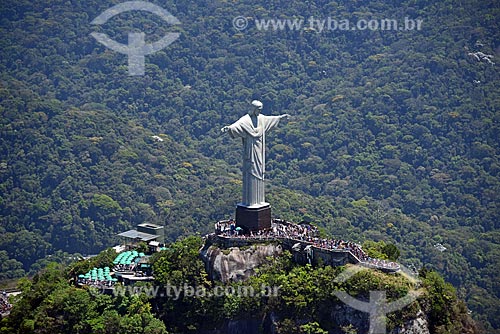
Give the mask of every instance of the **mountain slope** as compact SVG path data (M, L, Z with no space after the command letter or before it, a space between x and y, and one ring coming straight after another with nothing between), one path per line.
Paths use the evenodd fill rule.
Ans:
M22 261L26 270L31 263L56 249L85 252L111 244L109 235L142 221L168 222L171 238L194 231L205 232L212 221L230 215L239 197L240 144L220 135L219 129L244 114L251 98L262 99L267 115L288 112L296 118L272 133L268 142L268 177L274 186L268 195L276 214L293 220L314 219L332 234L361 242L370 238L399 244L406 265L431 265L457 286L476 316L500 329L497 275L500 257L499 218L499 92L498 49L500 13L496 2L361 1L257 2L198 1L191 3L176 1L157 2L182 22L173 28L150 12L124 12L98 27L89 23L117 1L11 1L0 4L1 50L1 197L2 245L8 264L1 272L15 272ZM106 49L89 35L98 30L126 45L128 31L145 31L147 42L155 41L171 30L181 32L181 38L165 49L146 57L146 76L128 77L126 56ZM340 30L316 31L306 24L309 17L357 20L422 19L422 29L402 31ZM258 30L256 19L303 19L307 26L298 29ZM238 31L231 24L236 16L248 17L248 28ZM164 133L165 143L155 142L150 136ZM219 161L213 170L207 157ZM490 62L478 56L478 52L491 56Z

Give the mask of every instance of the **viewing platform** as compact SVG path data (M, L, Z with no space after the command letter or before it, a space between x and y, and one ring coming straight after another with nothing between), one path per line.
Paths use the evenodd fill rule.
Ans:
M278 242L282 244L285 249L290 250L295 257L302 262L317 263L320 258L325 265L338 266L348 264L359 264L368 268L377 269L386 272L396 272L401 269L399 264L395 262L379 259L369 257L359 245L352 242L341 240L321 238L316 227L306 223L297 224L279 219L273 219L269 229L252 232L244 234L242 229L238 229L234 221L229 220L221 221L215 223L215 233L207 235L207 240L221 245L227 248L232 247L239 247L253 244L269 242Z

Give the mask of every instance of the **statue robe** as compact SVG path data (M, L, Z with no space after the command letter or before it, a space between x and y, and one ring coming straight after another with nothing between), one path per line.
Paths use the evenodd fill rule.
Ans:
M264 193L265 157L265 139L267 131L278 125L281 118L280 116L267 116L260 114L257 117L257 126L255 127L252 122L251 116L247 114L228 127L228 131L233 138L242 138L244 150L243 155L243 188L242 205L249 207L258 207L266 205Z

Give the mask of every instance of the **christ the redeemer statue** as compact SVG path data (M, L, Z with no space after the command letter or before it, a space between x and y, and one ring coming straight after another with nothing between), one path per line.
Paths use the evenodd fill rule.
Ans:
M270 224L270 209L269 204L265 202L264 178L265 172L265 149L266 135L268 131L277 126L280 120L289 118L289 114L285 114L278 116L266 116L261 114L263 104L259 101L254 100L252 103L253 108L250 112L231 125L222 128L221 132L228 132L234 138L242 138L243 144L243 191L242 202L238 205L236 215L236 222L250 230L260 229L267 227L267 217L264 217L265 222L260 221L261 215L269 216L269 226ZM257 221L254 225L255 218Z

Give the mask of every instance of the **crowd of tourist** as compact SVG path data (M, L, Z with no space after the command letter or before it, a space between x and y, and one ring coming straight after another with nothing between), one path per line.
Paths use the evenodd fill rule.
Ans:
M351 242L342 240L330 239L319 239L311 241L315 247L331 250L344 250L348 251L361 263L369 266L370 267L386 269L395 270L399 269L399 265L397 263L380 259L372 258L366 254L359 244Z
M276 238L278 239L283 238L310 243L315 247L330 250L339 250L348 251L361 263L370 267L393 270L397 270L399 267L398 263L369 257L357 243L341 240L320 238L316 227L309 224L295 224L279 219L273 219L270 229L255 231L245 235L242 230L237 230L238 228L234 220L216 222L215 229L217 235L225 237L248 238L256 238L263 239Z
M97 288L102 290L103 289L110 288L114 286L116 284L117 280L116 278L110 279L112 280L104 279L94 279L82 278L78 278L77 282L81 285L85 285Z
M8 314L12 308L12 305L9 303L8 298L6 291L3 291L1 296L0 299L0 312L2 316Z
M251 231L247 234L240 228L236 226L236 222L234 220L220 221L215 224L215 233L220 236L245 238L250 237L257 238L286 238L304 241L311 241L318 235L318 231L316 227L309 224L295 224L279 219L274 219L271 225L271 229L266 229L255 231Z
M271 225L271 230L273 235L278 237L289 238L297 240L306 241L310 241L318 237L318 230L315 226L308 224L295 224L279 219L274 219Z

